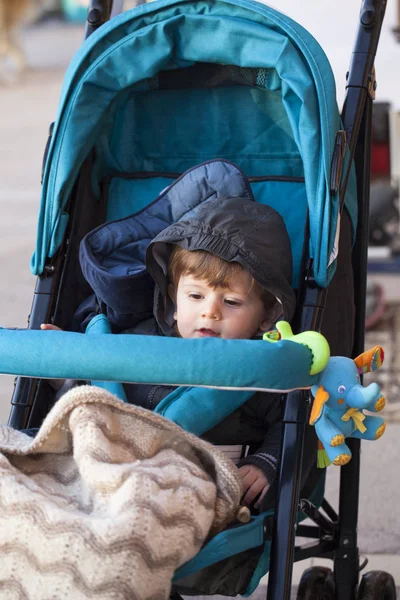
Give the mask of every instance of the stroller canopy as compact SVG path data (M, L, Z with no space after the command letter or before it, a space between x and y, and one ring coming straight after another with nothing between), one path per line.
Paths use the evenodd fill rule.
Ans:
M333 274L339 197L330 193L329 180L336 133L341 127L332 72L326 56L312 36L292 20L271 8L246 0L179 1L161 0L121 14L104 25L86 41L72 62L66 75L59 109L45 167L36 249L30 265L34 274L42 274L47 257L52 257L59 248L68 220L65 208L83 162L94 147L96 160L92 175L93 194L100 194L99 185L104 176L116 173L179 174L205 159L224 158L234 161L255 183L260 176L285 182L303 182L303 204L309 208L310 252L314 260L314 274L319 285L326 286ZM355 188L349 187L346 198L346 206L354 225L356 220ZM132 204L131 211L138 210L151 200L151 196ZM151 192L154 199L165 185ZM280 187L272 193L285 196Z

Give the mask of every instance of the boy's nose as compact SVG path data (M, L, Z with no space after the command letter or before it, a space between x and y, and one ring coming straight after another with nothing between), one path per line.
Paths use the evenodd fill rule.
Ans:
M213 320L219 320L221 317L221 310L218 302L214 301L216 302L210 301L204 308L202 316Z

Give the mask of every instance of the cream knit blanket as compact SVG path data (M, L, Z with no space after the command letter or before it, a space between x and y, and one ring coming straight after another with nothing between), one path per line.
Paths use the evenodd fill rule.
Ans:
M168 598L174 571L198 552L208 535L221 529L234 519L241 496L240 482L234 465L211 445L193 436L159 415L123 403L107 392L96 387L82 386L69 391L49 413L35 439L0 425L0 598L6 600L78 600L92 598L99 600L146 599L163 600Z

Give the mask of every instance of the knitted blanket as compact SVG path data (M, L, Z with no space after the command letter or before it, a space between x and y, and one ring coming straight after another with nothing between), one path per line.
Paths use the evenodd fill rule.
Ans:
M57 599L136 600L146 599L163 600L169 598L173 572L197 553L208 536L220 530L235 518L241 495L240 481L234 465L213 447L160 416L140 408L124 404L107 392L96 387L82 386L69 391L50 411L35 439L0 425L0 599L18 599L41 600Z

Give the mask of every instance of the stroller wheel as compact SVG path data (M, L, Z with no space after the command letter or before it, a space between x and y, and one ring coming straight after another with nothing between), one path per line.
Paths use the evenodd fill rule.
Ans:
M334 600L335 594L335 587L333 575L331 569L325 567L317 566L308 569L303 572L299 585L297 595L297 600Z
M396 588L394 579L390 574L383 571L371 571L363 575L360 584L357 597L358 600L396 600Z

